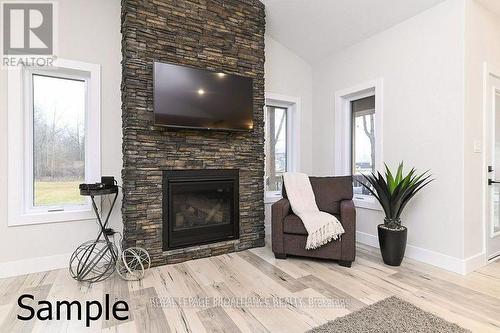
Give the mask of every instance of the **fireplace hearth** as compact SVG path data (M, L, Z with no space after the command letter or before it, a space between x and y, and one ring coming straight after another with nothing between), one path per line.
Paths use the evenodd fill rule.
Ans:
M234 239L239 238L239 171L234 169L212 170L175 170L163 172L163 251Z

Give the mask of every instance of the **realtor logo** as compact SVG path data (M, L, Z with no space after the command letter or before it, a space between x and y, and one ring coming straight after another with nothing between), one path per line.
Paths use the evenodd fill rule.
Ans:
M49 55L53 54L53 3L3 3L3 51L4 55Z
M9 1L1 2L0 26L2 30L1 35L2 39L0 45L2 49L0 68L14 68L20 66L52 66L57 50L57 46L55 38L57 35L57 3L50 1L29 2Z

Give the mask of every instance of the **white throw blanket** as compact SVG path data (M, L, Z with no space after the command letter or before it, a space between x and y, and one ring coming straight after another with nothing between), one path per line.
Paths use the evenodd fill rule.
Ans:
M331 241L339 238L344 232L342 225L335 216L319 210L316 203L315 198L309 178L306 174L300 173L284 173L284 184L286 189L286 193L293 212L301 219L308 233L306 245L306 249L315 249Z

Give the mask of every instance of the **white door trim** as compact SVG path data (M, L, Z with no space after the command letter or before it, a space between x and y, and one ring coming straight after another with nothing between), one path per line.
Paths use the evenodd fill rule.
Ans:
M491 97L490 94L489 84L490 76L494 76L500 78L500 65L484 62L483 65L483 104L482 108L483 118L483 138L484 146L489 149L488 141L492 126L489 122L489 112L490 112L488 99ZM490 234L489 225L490 215L489 186L487 182L489 175L487 170L489 163L489 154L485 153L483 156L483 166L482 179L483 189L482 193L483 209L482 218L483 222L482 225L483 241L484 265L488 264L488 238Z

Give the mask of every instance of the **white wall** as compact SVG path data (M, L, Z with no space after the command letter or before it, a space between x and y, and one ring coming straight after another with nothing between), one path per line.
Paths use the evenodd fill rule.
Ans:
M103 133L102 148L102 175L114 175L119 181L121 178L122 159L121 150L121 98L120 94L121 74L120 0L58 0L59 16L59 57L93 63L102 64L102 129ZM0 275L19 266L30 265L32 269L59 266L67 264L68 256L80 243L96 237L98 229L94 221L67 222L30 226L7 227L7 127L7 70L0 70L0 157L0 228ZM112 222L113 226L121 229L121 202L117 202L116 209ZM28 261L39 257L52 257L47 260Z
M465 225L465 241L464 254L466 258L476 255L484 251L484 231L482 227L483 199L483 192L485 188L485 181L483 177L485 169L482 158L483 154L475 154L472 149L474 140L482 141L483 135L483 62L500 67L500 17L484 7L476 0L466 0L466 9L465 39L466 43L465 75L466 81L465 107L464 148L465 156L464 160L465 174L464 182L465 188L465 205L464 209Z
M413 199L402 216L403 222L409 229L408 240L408 254L432 257L434 261L450 257L455 264L463 256L464 192L462 182L464 170L463 162L464 56L464 2L460 0L448 0L416 16L313 65L313 156L313 170L315 174L329 175L334 174L334 92L379 78L384 79L383 110L383 160L393 167L402 160L422 171L430 169L437 180ZM357 230L368 239L375 240L377 224L384 222L382 212L363 209L358 209Z
M311 148L312 142L312 68L308 63L284 46L267 35L265 41L265 51L266 55L265 70L265 90L266 94L271 93L301 98L301 145L300 168L301 172L310 173L312 170L312 152Z
M265 41L265 51L266 55L265 70L265 90L266 94L270 93L300 98L301 106L301 129L300 138L301 142L300 167L300 172L311 173L313 169L312 149L312 68L308 63L284 46L267 35ZM265 204L266 226L266 233L269 233L270 215L270 204Z

